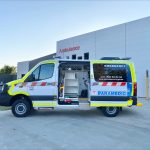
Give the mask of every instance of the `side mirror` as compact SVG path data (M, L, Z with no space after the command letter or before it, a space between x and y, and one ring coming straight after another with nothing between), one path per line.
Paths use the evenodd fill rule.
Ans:
M2 82L0 82L0 86L3 86L4 83Z

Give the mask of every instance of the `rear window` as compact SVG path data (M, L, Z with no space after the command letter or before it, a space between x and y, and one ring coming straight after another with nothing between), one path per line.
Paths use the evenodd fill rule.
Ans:
M94 75L95 81L100 82L131 82L131 75L129 66L125 64L94 64L93 67L94 71Z

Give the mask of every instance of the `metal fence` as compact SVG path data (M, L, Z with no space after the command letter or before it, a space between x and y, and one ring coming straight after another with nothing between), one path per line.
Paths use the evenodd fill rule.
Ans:
M17 75L4 74L0 74L0 83L6 83L17 79Z

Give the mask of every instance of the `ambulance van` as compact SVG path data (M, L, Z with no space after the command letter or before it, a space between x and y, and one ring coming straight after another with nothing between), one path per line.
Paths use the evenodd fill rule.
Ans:
M83 60L49 60L41 62L37 65L30 71L21 79L16 80L3 85L0 96L0 106L11 106L12 112L16 117L25 117L29 115L34 109L42 109L62 107L69 107L73 108L76 107L80 109L90 109L94 107L98 108L102 111L105 116L109 117L113 117L117 116L122 109L122 107L130 107L134 105L136 106L141 105L137 103L137 89L136 76L135 72L134 65L131 61L127 60L91 60L87 61Z

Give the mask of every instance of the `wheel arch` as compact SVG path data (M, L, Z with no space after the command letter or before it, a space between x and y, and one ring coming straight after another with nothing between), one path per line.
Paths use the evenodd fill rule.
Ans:
M13 103L18 99L24 99L24 98L30 103L31 107L33 107L31 99L27 96L22 94L18 94L14 96L13 96L10 101L10 105L11 107Z

